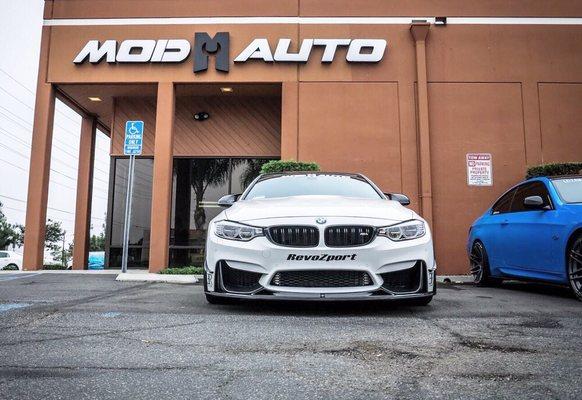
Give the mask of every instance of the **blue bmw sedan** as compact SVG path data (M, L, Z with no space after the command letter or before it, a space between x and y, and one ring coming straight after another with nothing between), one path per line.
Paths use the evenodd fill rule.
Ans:
M477 285L488 285L498 283L505 279L519 279L534 280L569 285L578 299L582 301L582 176L535 177L519 184L507 191L479 218L471 225L467 246L471 271Z

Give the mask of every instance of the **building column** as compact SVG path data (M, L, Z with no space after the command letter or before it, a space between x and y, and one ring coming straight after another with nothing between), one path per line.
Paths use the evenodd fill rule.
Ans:
M43 265L48 195L50 172L50 165L55 103L55 90L51 83L47 82L47 75L50 38L50 27L42 27L41 47L34 116L29 175L27 204L26 209L25 232L23 262L23 269L28 270L42 269Z
M291 82L282 82L282 105L281 138L281 159L286 160L298 160L298 90L298 82L293 81Z
M419 151L420 171L421 213L423 217L431 226L433 218L432 199L431 176L430 138L429 121L428 98L427 66L426 59L426 40L431 25L427 23L412 23L410 30L415 42L416 54L417 88L417 114L419 141Z
M90 237L93 176L96 134L96 118L84 116L82 120L80 140L76 203L73 258L73 269L80 270L86 269L88 264L88 258Z
M171 203L173 164L173 131L175 108L175 97L174 84L170 82L159 82L158 86L155 136L151 215L150 252L149 257L149 271L155 273L167 267L169 262L169 246Z

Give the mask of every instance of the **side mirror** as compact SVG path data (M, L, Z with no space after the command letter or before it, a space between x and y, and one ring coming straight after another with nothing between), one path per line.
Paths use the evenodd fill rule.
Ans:
M535 195L537 196L530 196L525 198L524 200L524 204L523 204L526 209L544 209L544 203L543 199L539 196Z
M218 200L217 204L221 207L226 207L224 208L230 207L237 201L240 196L240 194L230 194L222 197Z
M383 193L391 200L396 201L403 205L404 206L410 205L410 200L407 195L396 193Z

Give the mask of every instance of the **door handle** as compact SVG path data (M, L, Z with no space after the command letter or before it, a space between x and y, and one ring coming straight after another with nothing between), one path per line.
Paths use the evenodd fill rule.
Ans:
M504 226L509 224L509 221L506 219L502 221L501 224L502 225Z

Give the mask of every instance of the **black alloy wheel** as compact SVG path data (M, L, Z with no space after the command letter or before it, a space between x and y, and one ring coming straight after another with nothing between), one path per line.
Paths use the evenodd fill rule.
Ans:
M470 264L470 272L474 279L474 283L479 286L492 286L500 283L500 280L490 276L489 263L488 256L484 246L481 242L477 241L473 245L469 258Z
M582 235L579 235L574 241L570 247L568 252L567 263L567 269L569 281L570 286L573 292L577 299L582 301Z

